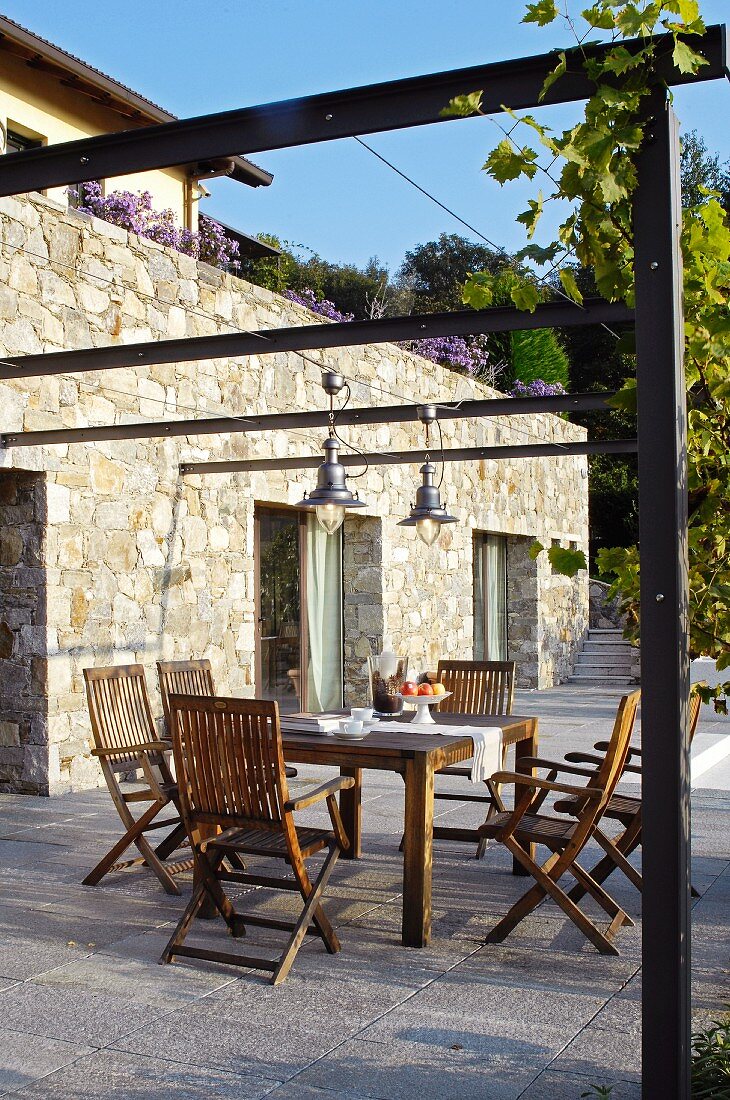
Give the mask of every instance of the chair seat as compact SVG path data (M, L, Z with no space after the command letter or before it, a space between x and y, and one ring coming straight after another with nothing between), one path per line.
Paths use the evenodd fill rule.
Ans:
M253 826L239 828L231 828L208 841L206 847L278 858L288 858L289 852L283 831ZM316 829L299 827L297 831L301 853L305 858L330 844L334 837L331 830Z
M613 795L609 801L603 816L626 823L633 819L641 807L641 799L635 797L620 795ZM575 798L564 798L555 802L554 807L557 812L575 815L581 805L579 800Z
M521 819L514 833L515 838L521 841L544 842L551 846L564 847L571 840L577 824L572 821L566 821L536 814L525 814ZM499 831L513 819L513 811L496 813L478 829L480 834L489 837L495 837Z

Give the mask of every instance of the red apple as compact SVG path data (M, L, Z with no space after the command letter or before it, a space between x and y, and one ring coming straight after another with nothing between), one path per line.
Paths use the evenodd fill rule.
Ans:
M423 696L434 695L434 689L430 683L423 683L418 686L418 695Z
M419 690L417 683L413 681L405 681L401 688L401 694L404 696L414 696L418 694Z

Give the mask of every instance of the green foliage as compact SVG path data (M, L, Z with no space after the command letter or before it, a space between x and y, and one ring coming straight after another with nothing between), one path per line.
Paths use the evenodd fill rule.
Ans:
M569 367L567 355L561 346L555 332L549 329L514 332L511 335L513 372L515 380L526 384L539 379L552 384L559 383L567 388L569 375Z
M581 1093L581 1100L584 1098L599 1098L599 1100L606 1100L606 1098L610 1098L613 1092L613 1086L597 1085L592 1084L587 1091Z
M547 557L556 572L569 577L575 576L580 569L587 569L586 557L582 551L551 545L547 550ZM528 553L531 560L535 560L546 548L536 539L529 548Z
M599 0L582 13L588 29L582 35L576 19L549 0L528 4L525 20L541 26L560 18L581 43L595 27L612 31L611 47L603 58L585 57L583 64L594 90L586 103L583 118L570 129L556 134L527 115L520 120L538 146L521 143L514 126L487 159L486 170L499 182L539 174L553 183L553 192L536 198L521 219L531 237L537 223L537 212L550 202L570 203L571 210L559 225L556 256L575 257L583 268L591 268L600 294L633 305L632 197L637 183L635 157L643 141L647 100L656 87L657 33L666 29L673 37L673 61L679 73L695 73L706 61L694 47L705 29L697 0L659 0L635 3L630 0ZM719 669L730 667L730 376L726 366L730 355L730 231L722 205L699 186L700 201L684 212L682 231L684 270L685 353L688 396L690 654L713 656ZM629 622L628 635L639 635L639 552L635 545L600 550L596 558L602 571L614 577ZM633 379L624 387L616 406L626 414L636 397ZM543 94L565 69L561 59L543 89ZM643 40L630 53L620 40L630 36ZM715 689L716 705L730 688L730 682ZM540 159L540 147L546 155L546 166Z
M716 1022L708 1029L695 1033L692 1037L692 1059L691 1096L693 1100L727 1100L730 1096L730 1015Z
M695 129L681 137L681 177L683 205L687 207L698 206L704 201L708 191L717 192L720 202L726 213L730 213L730 162L721 163L718 154L710 154L704 141Z

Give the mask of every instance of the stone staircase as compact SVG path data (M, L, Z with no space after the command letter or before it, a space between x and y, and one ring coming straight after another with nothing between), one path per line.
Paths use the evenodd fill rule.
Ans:
M589 685L620 686L633 684L632 667L635 658L633 647L623 638L621 628L591 628L582 643L572 675L568 677L568 683Z

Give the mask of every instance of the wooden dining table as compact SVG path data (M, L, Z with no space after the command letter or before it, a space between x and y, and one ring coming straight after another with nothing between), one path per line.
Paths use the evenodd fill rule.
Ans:
M304 763L339 767L341 774L355 778L355 786L340 793L340 811L351 846L344 858L359 858L362 850L362 772L369 769L396 772L403 777L405 788L402 941L405 946L424 947L428 945L431 933L432 862L434 802L434 774L442 768L460 763L472 757L473 745L470 735L458 736L409 731L408 720L402 719L403 731L379 731L376 726L363 741L346 741L316 734L282 731L284 758L289 763ZM435 716L439 724L452 726L456 735L460 726L501 726L504 746L514 745L516 754L515 770L531 771L520 767L521 758L538 755L538 721L536 717L444 714ZM514 872L524 873L517 864Z

